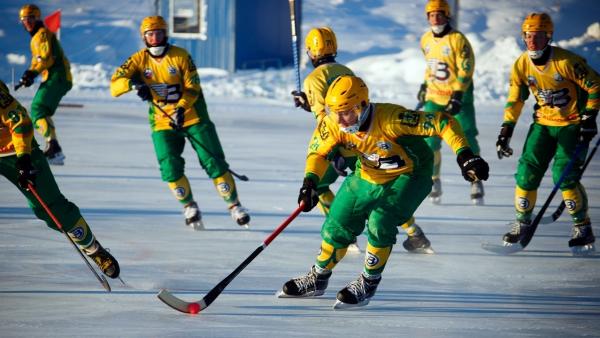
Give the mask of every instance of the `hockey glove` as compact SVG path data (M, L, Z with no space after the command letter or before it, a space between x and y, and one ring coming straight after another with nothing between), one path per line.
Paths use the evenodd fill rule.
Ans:
M307 96L304 92L295 90L290 93L292 94L294 101L295 107L300 107L306 111L311 113L311 108L308 102Z
M314 208L317 204L319 200L318 195L316 189L316 185L314 181L308 178L304 178L303 184L300 190L298 199L298 203L304 202L304 206L303 211L308 212Z
M597 124L596 122L596 118L598 114L598 110L585 110L580 117L579 142L587 144L593 139L598 132Z
M185 108L178 106L175 109L175 116L174 120L171 120L170 125L174 130L181 130L183 129Z
M424 84L421 84L419 91L417 95L418 103L419 101L419 106L423 106L425 102L426 98L427 87L426 83L422 83Z
M347 173L345 169L347 168L347 165L344 157L338 152L337 151L331 162L331 164L336 172L339 176L346 177Z
M20 80L20 83L27 87L31 86L34 82L34 80L37 75L34 71L28 70L26 70L23 74Z
M135 84L134 87L137 91L137 95L143 100L141 101L148 101L152 100L152 95L151 90L149 86L145 84Z
M461 110L462 104L462 99L463 93L460 91L454 91L452 94L450 99L448 103L445 108L445 112L449 113L450 115L454 115L458 114Z
M33 166L31 162L31 158L29 154L25 154L17 158L16 162L17 176L19 186L24 189L28 191L28 186L30 183L33 187L35 185L35 181L37 170Z
M467 181L472 182L482 180L487 180L489 176L489 167L487 163L478 155L474 155L471 149L467 148L458 154L457 159L458 165L460 166L463 176Z
M496 144L498 158L501 159L504 157L510 157L513 153L513 149L509 147L510 140L512 136L514 128L514 125L504 123L499 134Z

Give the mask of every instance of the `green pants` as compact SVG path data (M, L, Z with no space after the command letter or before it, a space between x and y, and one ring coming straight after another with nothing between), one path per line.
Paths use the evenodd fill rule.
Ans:
M554 158L554 162L552 168L552 175L554 182L558 181L568 163L574 154L578 139L579 125L572 125L561 127L551 127L534 123L530 126L518 165L515 177L517 185L522 189L530 191L535 190L538 188L551 160ZM575 164L563 181L560 186L561 190L573 188L579 180L581 172L581 166L585 161L587 150L581 152Z
M335 182L339 176L339 175L334 168L332 164L330 164L322 179L320 181L317 187L317 192L319 195L330 190L329 186ZM357 158L355 157L344 157L346 162L347 168L354 172L355 169L355 165Z
M330 212L322 226L321 235L324 241L330 244L335 248L344 248L354 242L356 236L361 234L366 224L369 244L376 247L387 247L396 243L397 228L398 224L402 224L411 218L418 207L430 192L432 187L431 170L432 166L430 165L417 173L401 175L395 179L384 184L376 184L370 183L360 177L360 171L350 174L343 182L331 207Z
M34 125L37 120L44 117L53 116L62 98L72 87L72 83L68 81L65 77L58 74L53 74L46 81L41 83L32 101L30 112Z
M45 157L36 145L32 150L31 156L33 165L38 171L34 182L37 193L62 225L64 231L70 232L75 242L84 246L89 245L93 237L92 231L85 226L85 231L77 231L76 227L78 222L82 217L78 207L63 196L58 187ZM18 184L16 164L17 157L15 156L0 157L0 174L5 177L16 186L27 199L30 207L38 219L45 221L48 227L59 231L58 227L44 209L32 193L20 187Z
M473 99L473 87L472 84L465 93L463 97L461 111L453 117L458 121L462 128L472 151L477 155L480 153L480 148L476 136L479 134L476 126L476 120ZM437 136L426 138L426 141L433 151L437 151L441 149L441 138ZM423 110L427 112L444 111L445 106L436 104L430 101L426 101Z
M180 155L184 152L185 140L187 138L197 154L200 164L210 178L216 178L223 175L227 171L229 167L227 162L214 125L208 118L204 118L200 123L187 127L183 131L167 130L156 131L152 132L152 138L157 159L159 164L162 180L166 182L174 182L184 175L185 159Z

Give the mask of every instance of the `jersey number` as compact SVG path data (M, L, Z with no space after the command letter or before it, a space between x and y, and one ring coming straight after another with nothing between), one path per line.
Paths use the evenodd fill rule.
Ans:
M446 62L440 61L436 59L429 59L427 62L428 66L430 70L430 77L431 77L438 81L446 81L450 76L449 66Z

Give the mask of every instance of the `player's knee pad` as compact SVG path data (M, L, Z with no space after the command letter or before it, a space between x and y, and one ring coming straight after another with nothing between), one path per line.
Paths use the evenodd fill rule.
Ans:
M347 251L347 247L337 249L332 245L324 241L322 241L318 257L317 258L317 265L321 267L329 270L333 269L338 262L342 260L345 255Z

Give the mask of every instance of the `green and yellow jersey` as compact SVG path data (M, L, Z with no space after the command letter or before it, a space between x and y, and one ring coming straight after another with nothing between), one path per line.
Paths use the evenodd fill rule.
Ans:
M475 58L470 43L462 33L456 30L452 30L442 37L435 37L430 29L422 36L420 44L421 48L426 60L425 82L427 86L426 100L431 101L439 105L446 105L448 102L453 91L459 91L466 92L468 88L472 85L472 78L475 66Z
M600 75L587 65L584 59L573 53L559 47L552 46L551 54L547 63L539 67L534 64L526 51L515 62L511 71L509 92L504 112L504 123L516 124L522 110L525 101L529 95L530 90L536 100L535 119L540 125L555 126L564 126L572 124L578 124L580 112L586 108L592 110L600 109Z
M325 97L330 84L338 77L342 75L354 75L354 73L347 67L341 64L333 62L320 65L311 72L305 79L303 84L305 93L306 93L311 110L317 120L320 120L327 115L325 108Z
M46 81L52 75L63 76L68 82L72 82L72 76L70 70L70 64L63 51L55 34L50 31L45 27L41 27L34 35L31 39L30 46L32 56L29 70L42 75L42 81Z
M167 53L162 58L153 58L145 48L141 49L126 60L124 64L119 67L112 76L110 89L113 96L119 96L131 90L136 82L143 82L151 88L152 98L153 103L159 106L168 114L175 118L175 108L179 106L185 108L184 121L184 128L200 121L199 113L194 104L201 94L200 79L195 65L191 57L186 50L169 44ZM149 120L153 131L172 129L169 117L151 104L149 112Z
M19 156L23 154L30 154L32 145L33 133L33 128L32 123L25 109L10 93L4 82L0 81L0 157L15 155Z
M399 105L384 103L373 103L372 108L370 125L366 131L353 134L346 133L340 130L338 123L329 115L322 119L314 131L309 146L305 170L305 176L315 175L322 178L328 166L327 155L334 147L341 145L348 149L352 149L358 156L357 174L369 182L377 184L383 184L401 175L414 172L425 166L429 169L432 162L433 154L422 137L406 137L410 136L438 136L444 139L455 153L469 145L458 122L450 115L438 112L430 113L409 110Z

